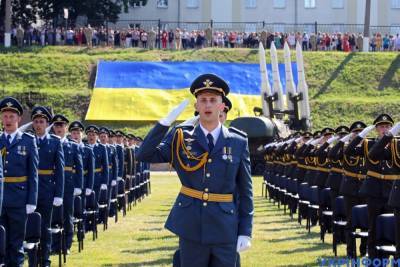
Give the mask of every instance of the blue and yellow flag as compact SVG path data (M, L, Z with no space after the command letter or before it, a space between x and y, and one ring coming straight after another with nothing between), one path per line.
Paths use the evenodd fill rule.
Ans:
M186 98L190 99L192 103L177 120L184 120L193 116L195 99L189 92L190 83L201 74L210 73L218 75L228 83L230 90L228 97L234 106L227 116L229 120L239 116L253 115L253 108L261 105L261 86L260 69L258 64L207 62L136 62L100 61L98 64L95 85L89 108L85 120L94 121L156 121L165 116L174 107ZM280 64L279 69L282 85L285 91L285 71L284 64ZM292 63L295 83L297 84L297 77L296 64ZM271 74L271 65L267 65L271 81L273 81Z

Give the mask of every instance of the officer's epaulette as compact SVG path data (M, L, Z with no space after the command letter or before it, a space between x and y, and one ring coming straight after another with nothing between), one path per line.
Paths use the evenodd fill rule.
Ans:
M233 132L240 135L241 136L245 138L247 138L247 134L244 132L234 127L230 127L227 129L231 132Z
M35 136L29 133L24 132L23 135L24 136L26 136L32 139L36 138L35 137Z
M50 134L50 136L53 138L60 139L62 138L54 134Z

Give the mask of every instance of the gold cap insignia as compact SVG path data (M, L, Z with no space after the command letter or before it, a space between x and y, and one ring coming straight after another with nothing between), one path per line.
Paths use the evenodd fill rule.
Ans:
M12 107L13 105L13 103L12 102L8 102L5 104L9 107Z
M387 117L385 116L382 117L383 120L387 120Z
M204 87L211 87L213 83L211 80L208 79L204 82L202 83L206 86Z

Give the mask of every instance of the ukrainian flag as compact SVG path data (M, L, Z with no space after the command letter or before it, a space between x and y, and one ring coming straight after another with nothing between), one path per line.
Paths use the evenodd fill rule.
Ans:
M190 94L189 89L191 82L201 74L210 73L218 75L228 83L230 90L228 97L232 102L233 108L228 115L228 119L231 120L239 116L253 115L253 108L261 105L260 90L261 86L260 69L258 64L210 62L144 62L100 61L98 64L95 85L86 118L87 121L119 121L123 122L156 121L165 116L174 107L186 98L190 99L191 104L177 120L184 120L193 116L195 98ZM285 75L284 64L279 65L282 85L285 89ZM296 64L292 63L293 74L297 74ZM271 65L266 65L271 75ZM294 75L295 83L297 83L297 75ZM271 76L270 81L274 81Z

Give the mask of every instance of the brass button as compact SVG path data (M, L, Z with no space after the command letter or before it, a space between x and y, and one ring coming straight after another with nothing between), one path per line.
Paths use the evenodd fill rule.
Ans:
M207 192L210 190L207 188L205 188L204 191Z
M210 173L208 173L207 172L206 177L210 177Z
M6 164L8 164L8 161L5 161Z
M6 152L7 156L9 153L10 152Z
M208 163L211 163L212 161L211 157L209 160L208 158Z
M207 202L204 202L203 205L205 208L207 206Z
M4 173L7 173L7 170L4 170Z
M182 205L180 201L178 204L180 207Z
M230 214L233 214L233 210L229 211L232 213Z
M209 194L207 193L203 193L202 198L204 201L208 201L209 197Z

